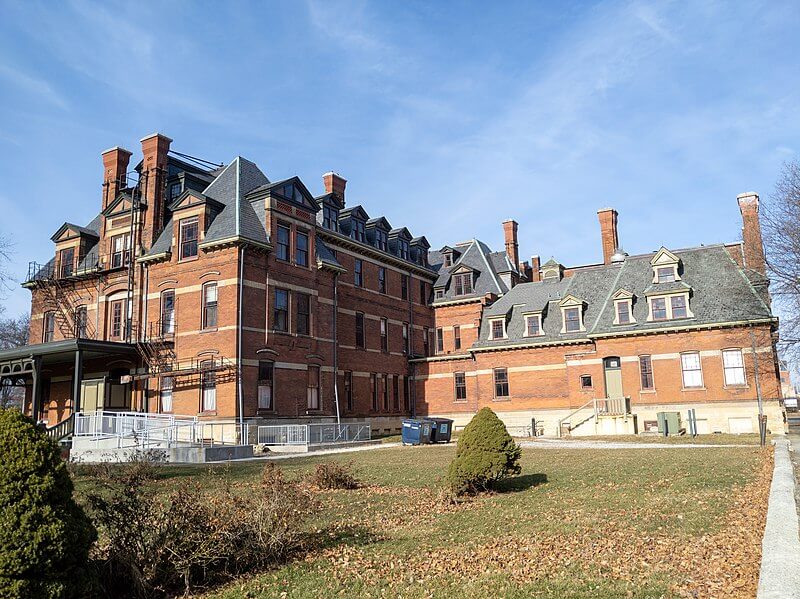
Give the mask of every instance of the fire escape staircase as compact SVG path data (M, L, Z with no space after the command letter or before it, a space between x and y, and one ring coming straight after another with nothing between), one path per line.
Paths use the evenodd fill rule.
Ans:
M41 292L40 298L44 313L51 312L62 336L66 339L78 337L93 339L97 336L94 324L85 317L79 326L77 309L81 302L79 287L81 283L86 281L86 275L96 273L96 269L86 270L79 273L75 266L80 263L81 259L71 268L63 268L59 271L54 264L47 264L43 265L33 262L29 264L28 282Z

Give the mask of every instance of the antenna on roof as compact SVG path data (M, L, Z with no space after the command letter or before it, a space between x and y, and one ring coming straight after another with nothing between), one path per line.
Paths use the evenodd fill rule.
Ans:
M185 159L192 162L201 167L206 168L210 167L217 168L224 166L224 163L219 163L219 164L200 158L172 150L168 152L174 155Z

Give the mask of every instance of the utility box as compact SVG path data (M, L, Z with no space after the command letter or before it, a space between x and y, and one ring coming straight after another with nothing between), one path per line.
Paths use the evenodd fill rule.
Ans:
M673 435L677 435L681 429L681 419L680 412L657 412L658 433L665 436Z
M425 418L424 420L432 423L430 438L430 443L445 443L450 442L452 433L453 423L453 419L441 418Z

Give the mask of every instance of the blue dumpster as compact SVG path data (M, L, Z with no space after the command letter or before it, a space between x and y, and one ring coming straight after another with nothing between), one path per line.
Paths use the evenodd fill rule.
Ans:
M424 420L431 422L432 426L430 438L430 443L446 443L451 440L452 430L454 421L452 419L442 418L427 418Z
M427 444L431 442L432 423L428 421L416 419L405 419L402 424L402 443L405 445L412 445Z

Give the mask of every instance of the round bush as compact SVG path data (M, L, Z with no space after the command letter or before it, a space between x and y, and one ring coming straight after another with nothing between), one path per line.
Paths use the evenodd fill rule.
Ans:
M0 410L0 597L54 598L86 596L88 583L91 579L88 563L88 552L96 537L96 531L84 512L72 498L73 484L56 444L27 417L15 409Z
M470 494L491 489L495 483L512 474L519 474L521 470L519 462L521 450L508 433L504 424L490 408L484 407L475 415L459 437L456 456L449 467L448 482L453 492L459 495Z

